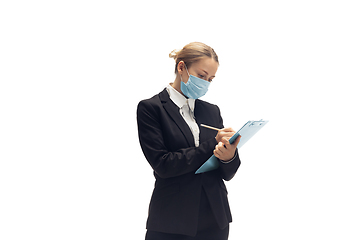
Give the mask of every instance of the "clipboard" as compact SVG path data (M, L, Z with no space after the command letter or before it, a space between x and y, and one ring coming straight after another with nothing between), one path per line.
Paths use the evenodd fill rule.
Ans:
M258 121L249 121L238 131L229 139L230 144L234 143L234 142L239 135L241 135L241 139L237 147L239 149L251 138L263 127L270 121L266 120L262 120L262 119ZM194 173L197 174L202 173L214 170L218 168L219 166L219 159L213 155Z

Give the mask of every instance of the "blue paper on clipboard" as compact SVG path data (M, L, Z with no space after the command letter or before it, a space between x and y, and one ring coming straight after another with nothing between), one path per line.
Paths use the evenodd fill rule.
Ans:
M238 136L241 135L241 139L237 147L239 149L264 126L270 121L258 120L260 121L249 121L237 132L231 137L229 141L231 145L234 142ZM213 155L194 173L196 174L203 173L209 171L216 170L219 166L219 162L218 158Z

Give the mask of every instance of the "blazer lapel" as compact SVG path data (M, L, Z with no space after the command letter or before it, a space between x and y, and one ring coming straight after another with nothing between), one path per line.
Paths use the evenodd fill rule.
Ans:
M199 127L200 132L199 137L200 144L201 143L207 140L216 136L217 132L213 130L205 128L200 126L200 124L204 124L212 126L217 127L215 121L210 117L209 111L212 109L205 108L201 101L197 100L195 102L195 115L196 121Z
M166 89L164 89L159 95L159 96L164 108L179 128L185 137L190 147L191 146L195 146L194 138L192 133L189 127L181 115L180 116L179 108L172 102Z

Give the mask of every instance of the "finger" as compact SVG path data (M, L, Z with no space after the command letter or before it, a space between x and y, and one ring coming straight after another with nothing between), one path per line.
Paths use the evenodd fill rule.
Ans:
M220 157L223 153L222 152L217 145L214 150L214 154L217 158L221 158Z
M216 149L220 155L221 154L224 152L224 146L222 142L219 142L220 143L216 146L215 150Z
M232 132L221 132L220 134L221 138L230 138L235 134Z
M218 150L214 150L213 153L215 157L220 158L220 156L217 151Z
M233 129L229 127L230 128L224 128L220 130L223 132L235 132Z
M222 138L221 142L225 148L228 148L230 146L229 139L231 138L225 137L227 138Z
M239 135L233 144L233 145L237 146L239 144L241 137L241 135Z

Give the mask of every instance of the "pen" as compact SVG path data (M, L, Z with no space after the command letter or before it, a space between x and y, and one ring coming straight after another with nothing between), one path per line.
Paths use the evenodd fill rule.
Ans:
M200 126L214 130L218 131L222 130L214 127L213 127L203 124L200 124Z

